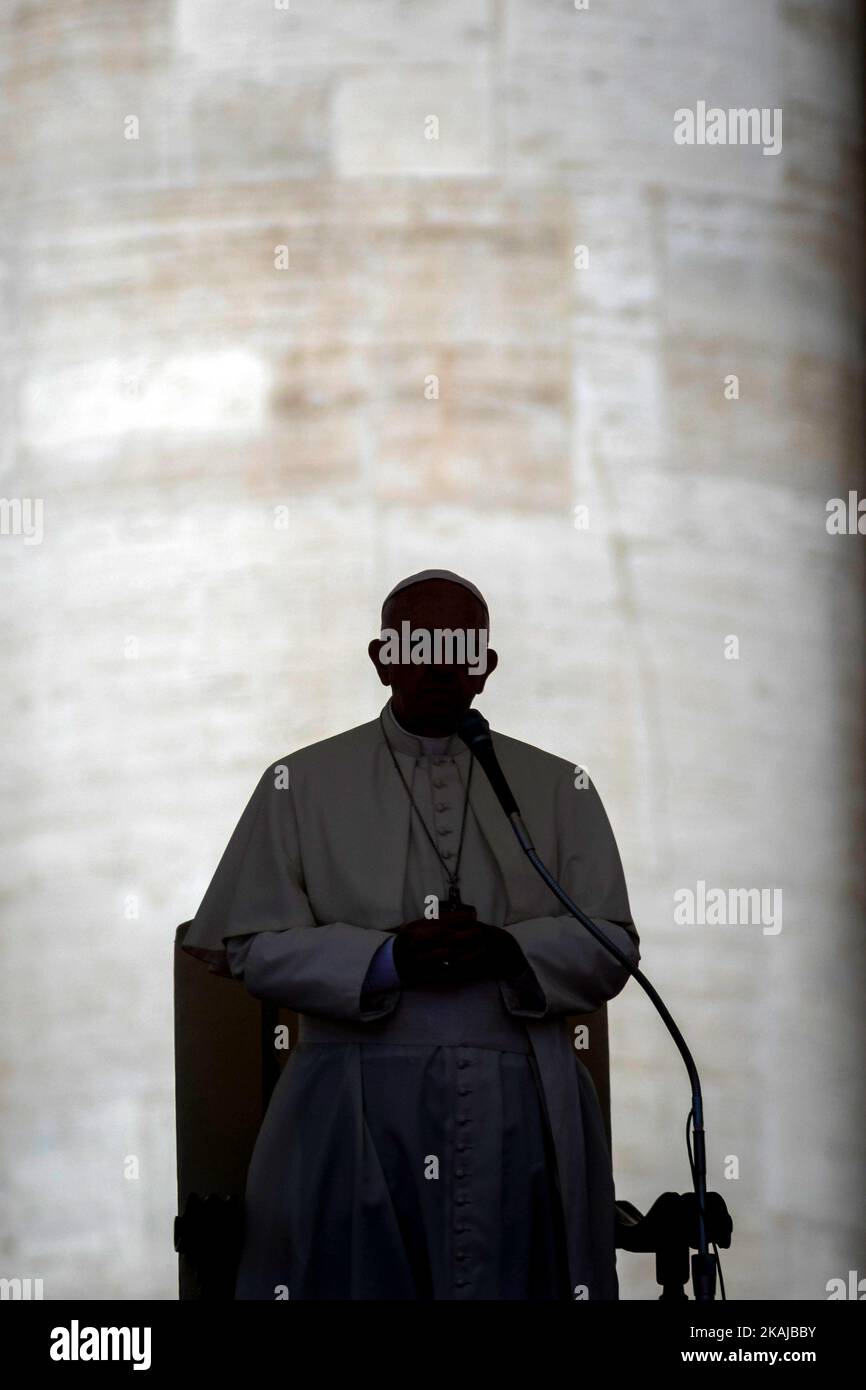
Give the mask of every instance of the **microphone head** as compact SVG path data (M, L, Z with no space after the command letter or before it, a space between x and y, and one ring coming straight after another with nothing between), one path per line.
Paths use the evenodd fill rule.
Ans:
M492 747L489 723L478 710L470 708L462 717L457 726L457 733L461 740L471 749L476 752L485 746Z

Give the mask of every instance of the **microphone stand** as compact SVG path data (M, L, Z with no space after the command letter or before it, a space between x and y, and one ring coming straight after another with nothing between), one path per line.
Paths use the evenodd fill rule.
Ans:
M550 890L574 918L617 959L648 995L676 1044L687 1070L691 1087L693 1127L695 1144L692 1174L697 1206L697 1254L690 1257L695 1301L712 1301L715 1297L716 1261L709 1251L706 1224L706 1155L702 1092L697 1068L684 1038L658 992L641 971L572 900L549 871L535 849L512 792L497 760L488 724L479 711L470 709L461 722L457 733L474 753L485 772L521 847L529 861Z

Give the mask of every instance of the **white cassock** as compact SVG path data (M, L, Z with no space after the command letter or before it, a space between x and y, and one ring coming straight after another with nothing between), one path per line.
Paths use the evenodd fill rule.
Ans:
M526 861L480 767L473 770L460 867L460 897L477 909L478 920L507 929L522 948L528 970L517 982L486 980L449 989L364 988L374 956L402 922L422 917L432 896L447 899L447 878L397 774L378 719L284 757L265 771L238 823L183 945L222 974L234 973L255 996L299 1013L299 1040L273 1093L251 1160L245 1199L246 1237L236 1290L239 1299L617 1299L613 1176L599 1102L588 1071L575 1052L565 1018L594 1011L621 991L629 973L560 905ZM640 949L615 839L596 789L564 760L494 731L494 746L540 856L570 895L636 965ZM457 852L471 754L456 736L438 743L403 732L386 706L382 713L390 743L424 821L449 866Z

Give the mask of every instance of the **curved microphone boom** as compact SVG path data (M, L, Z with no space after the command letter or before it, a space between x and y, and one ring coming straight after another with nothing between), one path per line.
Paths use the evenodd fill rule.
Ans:
M680 1031L661 998L651 983L616 944L578 907L558 883L539 857L521 817L516 800L497 759L488 721L476 709L468 709L457 727L458 736L468 746L483 769L523 851L547 886L569 912L622 964L641 986L654 1005L674 1040L685 1064L691 1085L693 1126L695 1145L694 1160L691 1166L697 1205L697 1255L692 1257L692 1277L696 1301L711 1301L715 1295L715 1261L709 1253L706 1226L706 1155L701 1084L693 1057Z

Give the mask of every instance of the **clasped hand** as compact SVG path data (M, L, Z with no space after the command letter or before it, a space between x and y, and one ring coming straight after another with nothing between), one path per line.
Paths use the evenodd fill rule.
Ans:
M393 955L394 964L402 984L443 987L488 978L514 978L527 964L516 941L506 930L477 921L475 908L463 908L444 913L437 919L419 919L403 924L396 933Z

